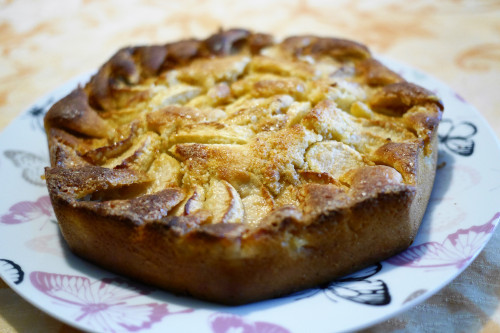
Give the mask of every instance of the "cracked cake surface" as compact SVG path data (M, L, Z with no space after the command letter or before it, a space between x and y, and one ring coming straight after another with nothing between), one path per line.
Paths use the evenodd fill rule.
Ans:
M220 31L205 39L191 39L160 45L126 47L114 54L88 81L52 106L45 118L51 164L46 170L47 186L62 233L71 249L77 254L111 270L174 292L222 303L241 304L278 296L323 283L396 254L410 245L420 225L433 184L437 154L437 129L443 109L442 103L432 92L409 82L374 58L366 46L350 40L304 35L277 41L270 35L238 29Z

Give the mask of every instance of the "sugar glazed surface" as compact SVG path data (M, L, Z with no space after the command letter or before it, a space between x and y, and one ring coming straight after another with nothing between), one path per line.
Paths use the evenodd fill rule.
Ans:
M274 297L319 284L391 256L410 245L419 227L433 183L437 152L437 129L443 105L432 93L405 80L373 58L365 46L349 40L298 35L277 43L270 35L234 29L220 32L204 40L187 40L163 45L130 47L120 50L82 87L76 89L52 107L45 118L52 167L45 169L48 189L64 237L74 252L106 268L175 292L222 303L239 304Z

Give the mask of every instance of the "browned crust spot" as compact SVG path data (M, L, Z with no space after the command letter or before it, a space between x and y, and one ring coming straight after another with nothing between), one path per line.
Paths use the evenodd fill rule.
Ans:
M434 103L442 110L443 106L438 97L430 91L424 88L408 82L400 82L391 84L385 86L376 93L369 101L370 105L375 111L393 116L401 116L414 106Z

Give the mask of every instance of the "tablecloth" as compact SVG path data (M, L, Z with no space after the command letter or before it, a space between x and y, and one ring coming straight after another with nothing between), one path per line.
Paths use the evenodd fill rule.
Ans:
M51 91L74 76L95 69L120 47L127 45L161 43L191 36L202 38L222 27L241 27L272 33L278 36L308 33L339 36L357 40L366 44L376 53L395 59L431 74L445 83L478 109L498 136L500 132L500 0L482 0L400 1L394 0L278 1L266 0L238 1L194 0L174 1L146 0L142 1L124 0L0 0L0 131L39 97ZM366 332L500 332L500 231L497 230L486 247L473 263L454 281L425 302L395 317L367 329ZM76 330L46 315L22 299L0 280L0 332L76 332Z

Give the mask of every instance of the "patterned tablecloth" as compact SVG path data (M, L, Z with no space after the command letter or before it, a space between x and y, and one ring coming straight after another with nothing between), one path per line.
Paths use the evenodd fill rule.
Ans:
M89 0L0 0L0 131L39 97L49 92L76 75L92 70L107 59L113 52L124 45L163 42L190 36L203 38L220 27L243 27L272 33L279 36L308 33L340 36L357 40L369 45L374 52L393 58L431 74L444 82L478 109L487 120L496 134L500 136L500 0L484 0L400 1L395 0L273 1L236 1L194 0L174 1L146 0L142 1L124 0L93 1ZM500 332L500 231L497 230L490 242L470 267L451 283L425 302L404 313L368 329L369 332L453 332ZM76 330L49 317L23 300L0 280L0 332L72 332Z

